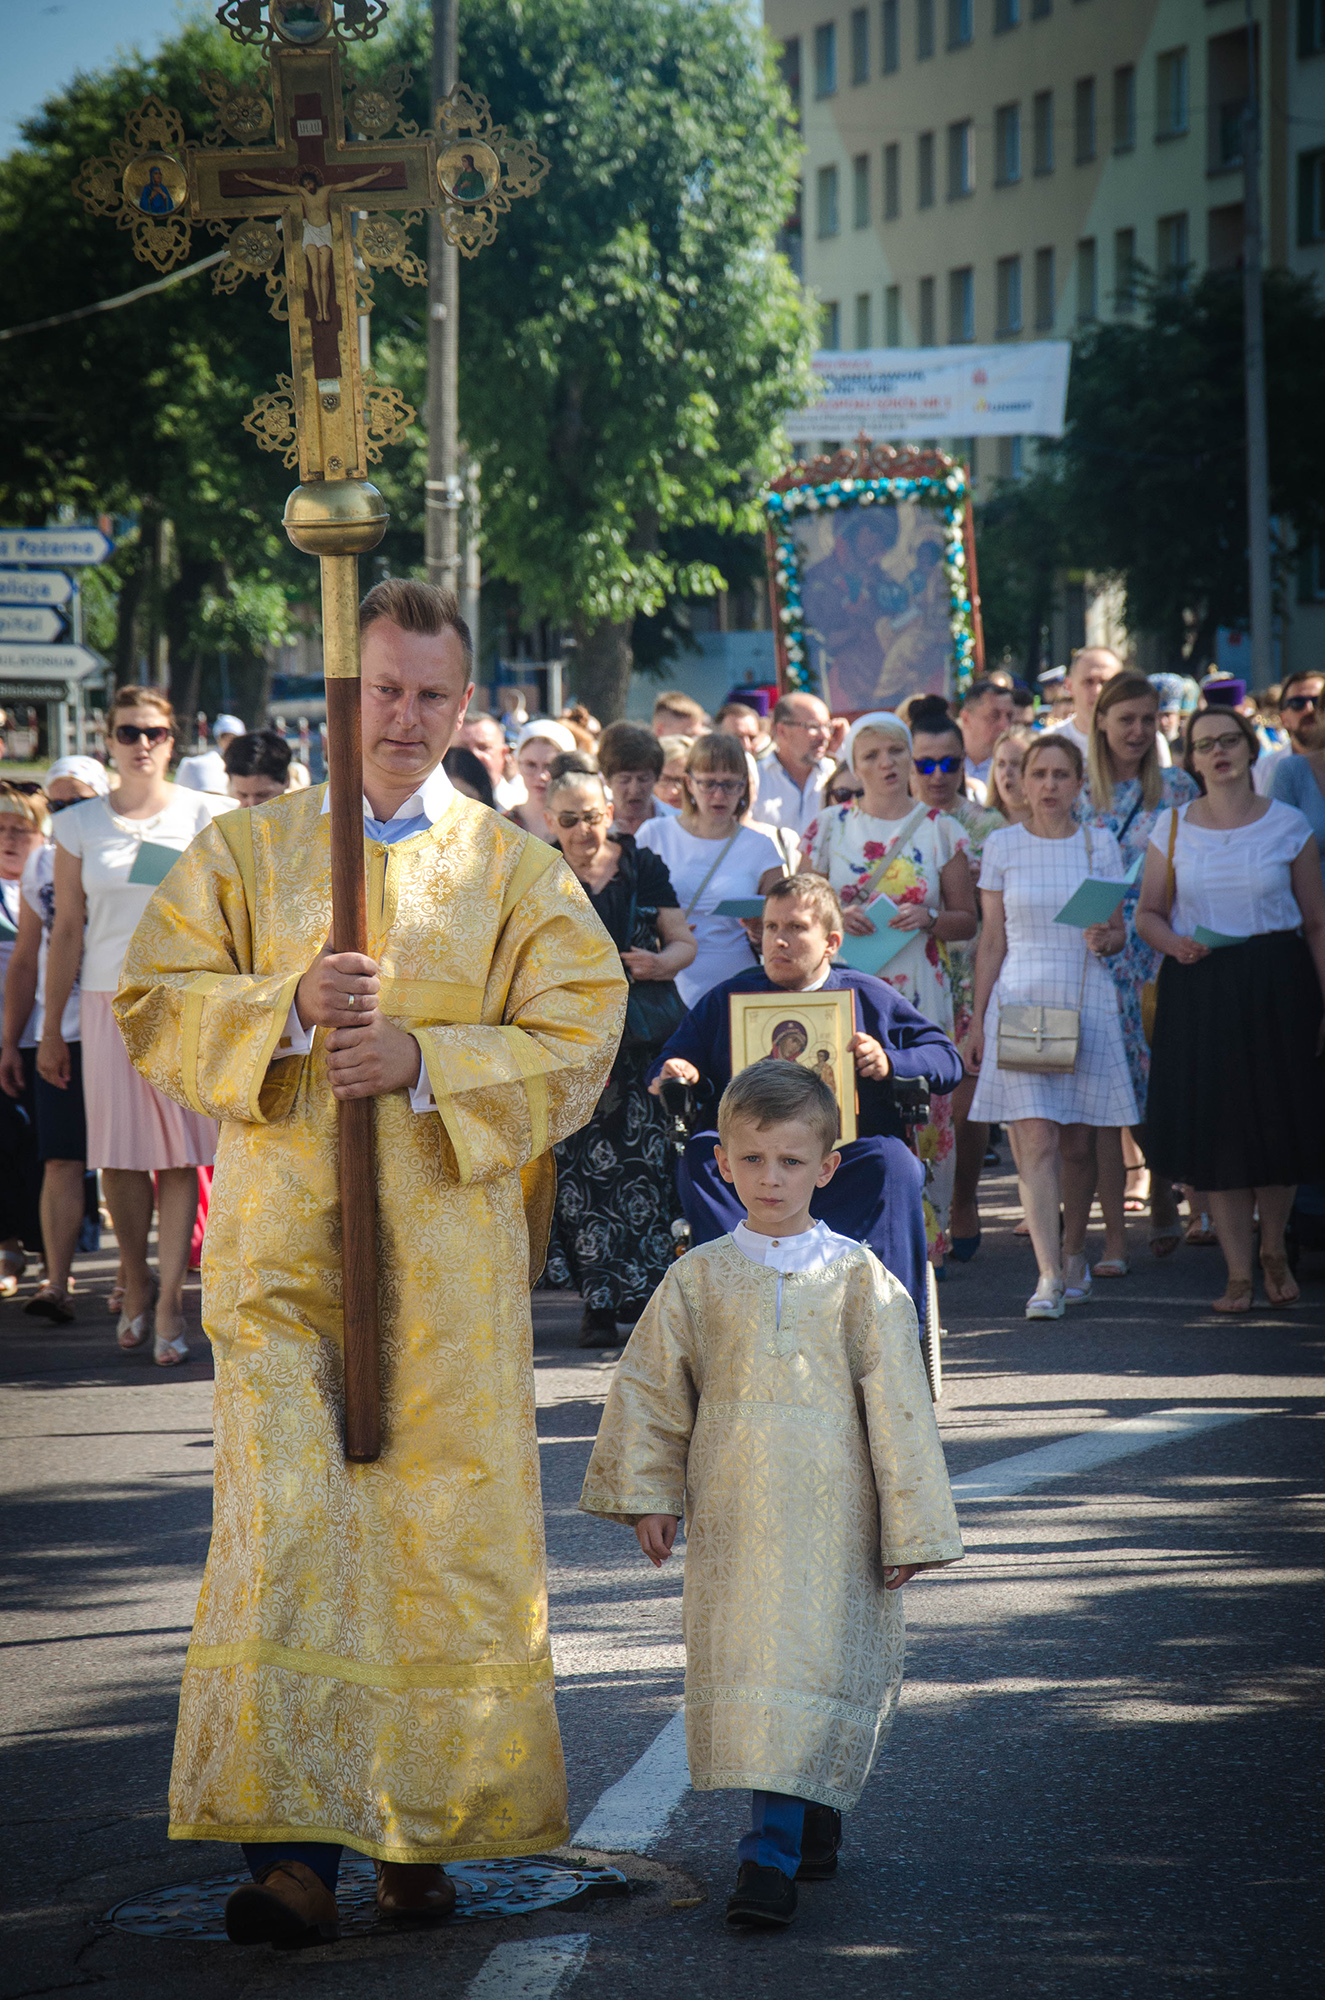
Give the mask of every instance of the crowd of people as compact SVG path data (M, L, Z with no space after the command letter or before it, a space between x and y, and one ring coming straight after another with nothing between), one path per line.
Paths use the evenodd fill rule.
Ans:
M1259 709L1238 680L1139 674L1103 647L1087 647L1036 695L1005 673L984 674L953 702L933 693L847 723L811 694L738 689L712 716L680 690L659 694L651 721L599 725L582 705L511 724L471 707L443 762L453 788L560 851L613 941L631 986L626 1029L608 1085L589 1123L558 1146L559 1187L545 1282L580 1293L584 1343L611 1345L635 1322L682 1242L705 1243L731 1227L733 1194L714 1164L716 1105L734 1070L728 1009L734 994L851 991L857 1130L820 1205L830 1227L872 1245L923 1308L926 1263L938 1278L980 1253L979 1179L1006 1132L1038 1275L1027 1317L1056 1319L1100 1282L1130 1275L1129 1221L1145 1212L1152 1255L1217 1242L1228 1266L1219 1312L1251 1307L1257 1242L1266 1302L1286 1307L1298 1294L1284 1239L1298 1185L1325 1182L1321 1023L1325 968L1325 674L1297 672ZM44 1279L23 1310L58 1324L74 1318L72 1259L106 1207L118 1242L117 1342L170 1366L187 1356L181 1293L205 1217L217 1126L156 1090L129 1064L111 1006L132 932L170 863L217 814L258 807L309 780L282 733L218 716L213 745L174 764L178 729L161 691L129 686L115 693L102 756L60 758L42 781L0 786L0 954L5 1003L0 1065L0 1295L13 1296L31 1255L44 1259ZM689 1135L678 1155L659 1089L674 1080L691 1091ZM901 1117L892 1084L910 1076L928 1082L928 1114ZM1103 1252L1088 1246L1097 1202Z

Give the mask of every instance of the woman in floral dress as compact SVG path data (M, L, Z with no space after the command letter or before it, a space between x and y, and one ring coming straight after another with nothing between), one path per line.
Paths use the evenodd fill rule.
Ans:
M1156 821L1168 809L1184 805L1199 793L1195 781L1183 770L1159 766L1157 747L1159 696L1149 680L1138 673L1122 673L1106 683L1093 712L1087 754L1088 785L1078 805L1078 820L1114 834L1126 869L1145 853ZM1141 888L1140 878L1128 888L1123 907L1127 941L1122 952L1104 961L1115 983L1131 1084L1144 1119L1151 1055L1142 1024L1142 988L1156 976L1162 957L1137 935L1135 919ZM1094 1276L1126 1275L1125 1178L1122 1132L1110 1130L1097 1137L1098 1195L1106 1231L1106 1257L1092 1268ZM1177 1248L1182 1235L1173 1188L1156 1179L1150 1187L1150 1244L1155 1256L1169 1255ZM1144 1150L1144 1125L1132 1134Z
M945 945L970 940L976 927L974 887L968 858L969 838L955 819L911 799L912 743L909 727L895 714L875 711L860 718L848 733L842 756L864 786L860 801L827 810L806 830L801 869L827 876L842 902L846 929L855 936L871 936L877 928L866 907L881 892L900 907L890 927L916 935L880 969L880 975L951 1038L955 1029L952 980ZM941 1269L946 1256L955 1160L954 1135L950 1099L934 1098L929 1122L918 1142L927 1169L926 1220L931 1260ZM875 872L886 861L881 880Z

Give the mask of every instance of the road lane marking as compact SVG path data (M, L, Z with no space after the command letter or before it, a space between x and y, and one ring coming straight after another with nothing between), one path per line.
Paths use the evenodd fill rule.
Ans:
M465 2000L552 2000L568 1986L582 1968L591 1940L590 1933L549 1936L505 1943L494 1948L465 1990Z
M1167 1409L1108 1422L1050 1444L964 1473L951 1481L954 1499L959 1506L968 1501L995 1501L1018 1494L1042 1481L1081 1474L1106 1463L1209 1430L1276 1411L1246 1406L1220 1409Z
M996 1461L962 1475L951 1482L955 1501L996 1501L1021 1492L1044 1481L1079 1474L1106 1463L1249 1418L1279 1413L1272 1408L1245 1407L1217 1409L1169 1409L1103 1423L1047 1446ZM640 1759L600 1798L574 1836L574 1844L605 1852L647 1853L658 1840L689 1786L683 1709L674 1714Z
M574 1836L572 1844L606 1852L647 1853L661 1835L689 1785L683 1708L673 1715L643 1755L622 1778L604 1792Z

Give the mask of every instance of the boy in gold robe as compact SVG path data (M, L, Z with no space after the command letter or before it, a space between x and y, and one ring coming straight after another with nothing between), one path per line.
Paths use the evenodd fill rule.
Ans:
M963 1552L921 1357L913 1302L870 1250L811 1220L808 1203L837 1167L838 1105L820 1078L800 1065L769 1058L738 1072L720 1100L718 1163L749 1217L730 1234L689 1252L667 1275L635 1329L617 1370L586 1475L580 1508L633 1526L645 1555L657 1565L669 1558L683 1508L687 1523L684 1595L687 1753L694 1787L753 1791L752 1830L742 1839L728 1922L773 1928L792 1921L800 1879L824 1879L836 1870L842 1810L855 1805L896 1706L903 1674L904 1627L899 1589L920 1569L957 1560Z
M530 1280L541 1264L554 1188L550 1148L592 1115L616 1050L627 991L619 958L571 872L554 850L453 789L440 765L470 696L471 645L453 594L395 579L372 590L361 609L368 955L330 953L329 823L320 786L229 817L192 844L157 890L129 948L115 1009L133 1061L160 1090L222 1122L203 1271L203 1315L216 1360L214 1531L185 1671L171 1785L171 1837L243 1842L255 1882L232 1896L226 1924L233 1939L297 1945L336 1935L335 1879L342 1845L376 1858L379 1906L390 1916L445 1917L455 1902L445 1860L539 1852L567 1837L565 1778L553 1698L531 1344ZM344 1460L336 1099L376 1098L383 1452L374 1464Z

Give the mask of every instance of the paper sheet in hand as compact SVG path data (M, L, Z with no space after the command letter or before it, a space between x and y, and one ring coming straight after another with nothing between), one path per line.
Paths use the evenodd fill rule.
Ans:
M180 850L157 843L142 841L128 879L131 885L155 887L163 882L170 869L180 858Z
M1055 917L1055 922L1083 929L1096 924L1107 923L1122 903L1127 889L1137 881L1144 857L1139 856L1125 876L1117 880L1086 877Z
M876 925L875 933L861 936L847 932L836 959L837 965L875 975L879 974L892 958L923 933L918 931L894 930L889 927L891 918L897 914L900 906L884 895L879 895L869 905L865 912Z
M735 919L760 920L764 914L764 899L758 897L729 899L717 905L714 914Z
M1193 933L1196 942L1210 949L1217 949L1240 944L1247 941L1245 937L1223 934L1198 925Z

